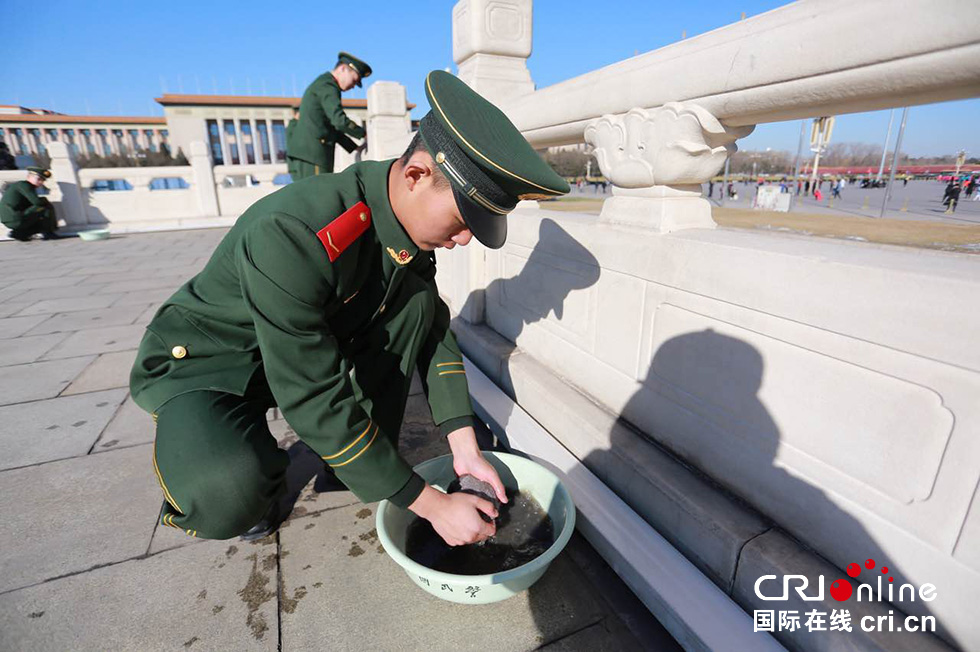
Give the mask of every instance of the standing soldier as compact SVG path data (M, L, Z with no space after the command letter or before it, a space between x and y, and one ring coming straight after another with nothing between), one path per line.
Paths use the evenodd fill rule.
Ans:
M320 174L327 174L333 171L335 145L339 144L349 153L358 147L348 136L362 138L366 135L363 128L348 117L342 108L341 93L361 84L363 79L372 73L371 67L361 60L345 52L340 52L334 69L319 76L306 90L301 101L300 114L291 142L287 139L287 158L294 171L293 181Z
M10 229L8 236L21 241L29 241L35 233L41 233L44 240L59 239L63 237L56 233L57 222L53 207L47 198L38 196L37 188L42 187L52 173L44 167L28 167L28 180L11 183L4 192L0 201L0 221Z
M436 289L434 249L465 246L473 236L492 249L502 247L507 235L507 216L520 200L556 197L569 192L568 184L545 163L503 113L451 74L435 70L424 84L431 108L406 152L398 160L357 162L339 174L321 175L294 183L256 202L235 223L203 270L162 305L147 328L130 377L133 400L156 419L154 468L165 498L161 523L203 538L262 537L274 531L288 514L279 512L288 458L269 431L265 412L276 404L295 433L322 458L328 470L364 503L386 499L427 519L449 545L477 542L496 531L479 513L497 516L491 502L465 493L445 494L427 485L398 453L398 439L413 372L419 372L435 424L447 439L457 475L470 474L492 485L502 503L507 498L498 475L478 449L463 359L449 326L451 313Z
M296 159L289 156L289 152L295 151L296 148L293 142L295 131L300 115L300 111L299 107L292 107L292 118L287 125L285 130L286 136L287 162L287 171L294 181L299 179L295 163Z

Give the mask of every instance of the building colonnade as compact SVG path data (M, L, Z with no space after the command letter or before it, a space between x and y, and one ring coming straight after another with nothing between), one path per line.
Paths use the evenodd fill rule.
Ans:
M156 126L106 123L65 127L41 123L18 125L8 123L0 127L0 141L6 142L13 155L40 155L46 153L46 144L56 141L64 143L78 156L89 156L130 155L142 152L171 152L168 129Z
M212 160L217 165L233 165L282 163L286 161L286 146L285 121L280 119L266 118L208 118L205 123L206 134Z

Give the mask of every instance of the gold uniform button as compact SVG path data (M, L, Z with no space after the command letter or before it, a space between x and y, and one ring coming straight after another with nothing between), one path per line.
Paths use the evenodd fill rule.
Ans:
M437 164L441 164L445 161L445 157L446 158L444 153L440 151L436 155L435 159Z
M359 215L359 217L362 222L366 222L367 220L367 215L365 212L361 212Z
M320 139L321 144L325 144L325 139L323 138Z
M383 314L385 310L386 306L383 304L382 304L379 310L379 314Z
M171 352L173 357L176 359L182 359L187 356L187 351L185 347L178 345L173 347Z

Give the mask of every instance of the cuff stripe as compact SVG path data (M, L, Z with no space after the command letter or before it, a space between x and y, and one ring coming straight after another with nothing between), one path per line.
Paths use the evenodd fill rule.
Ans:
M376 426L374 433L371 438L365 446L356 454L352 457L346 461L338 464L329 464L332 468L336 468L344 466L354 461L366 451L372 445L378 434L379 430L379 426Z
M372 423L369 419L368 427L352 442L342 450L334 455L326 456L321 457L324 460L330 460L335 459L341 456L349 450L363 438L370 430Z

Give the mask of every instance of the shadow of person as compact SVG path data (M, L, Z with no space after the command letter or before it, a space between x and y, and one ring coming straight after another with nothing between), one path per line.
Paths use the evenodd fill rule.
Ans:
M568 441L562 442L598 477L750 613L755 609L795 610L801 616L798 630L776 635L791 648L810 649L816 636L839 639L817 645L898 647L902 636L901 649L947 649L936 636L883 631L863 633L858 622L851 623L853 632L807 630L805 613L815 609L828 615L835 609L884 617L893 609L886 596L881 602L855 601L859 582L877 586L878 569L887 562L896 588L907 581L898 561L889 558L884 546L822 489L784 467L777 456L784 444L778 427L759 395L765 372L764 357L751 343L710 330L675 336L656 349L648 375L623 410L605 440L574 450ZM528 325L544 320L551 312L560 323L568 294L597 282L600 272L594 258L577 242L576 260L591 260L595 270L588 281L549 283L546 269L552 261L547 240L572 240L558 224L543 220L541 237L518 276L493 281L486 290L487 323L502 336L501 388L520 403L510 376L509 357L516 349L515 341ZM720 483L730 495L720 502L744 509L761 526L753 538L734 548L725 575L698 551L698 537L713 536L714 523L698 523L684 508L691 503L671 483L685 475L684 483L708 488ZM813 596L821 573L826 587L822 602L803 602L794 593L786 603L760 602L754 591L755 580L765 574L809 576L808 596ZM543 638L555 635L555 602L577 593L570 587L582 578L547 581L548 575L529 590L530 607ZM871 559L884 560L872 571L861 567L858 577L852 580L842 568ZM920 617L931 614L923 601L896 602L897 607ZM845 581L852 589L851 597L839 603L829 593L835 581ZM767 514L797 515L773 531L755 510ZM808 553L809 549L835 551L833 561ZM938 630L948 642L954 640L938 621ZM805 540L799 545L788 532L797 532ZM655 439L643 431L672 434ZM697 469L712 469L710 480ZM904 615L895 610L895 622ZM595 598L598 611L603 599Z
M746 610L796 610L802 627L794 632L776 632L778 640L793 649L855 645L858 634L836 631L807 631L805 613L815 609L828 614L835 609L848 609L854 614L885 615L891 607L886 594L883 603L857 603L855 594L840 603L830 595L834 582L845 579L855 593L860 582L876 585L879 568L887 563L896 588L905 581L899 562L893 560L864 527L821 489L783 466L778 455L784 443L778 426L759 395L765 375L764 357L751 343L708 329L667 338L656 350L647 377L623 409L605 444L580 457L589 469ZM782 575L796 574L809 576L808 596L817 595L819 576L824 574L824 600L805 603L794 591L787 602L762 602L755 594L755 580L769 573L779 577L765 589L769 595L780 595ZM746 541L715 542L716 550L710 550L716 522L698 522L698 510L702 518L713 516L730 525L731 513L742 512L758 531ZM878 632L867 635L886 649L944 649L937 639L916 634L913 643L893 639L908 633ZM874 571L860 567L860 574L852 580L843 569L851 563L861 564L868 559L880 560ZM765 529L768 518L755 513L795 515L779 529ZM848 551L849 556L832 561L808 554L808 550ZM930 614L922 602L903 605L918 616ZM718 503L715 484L720 484L733 498ZM719 551L727 546L730 553L727 565ZM786 531L799 533L803 539L801 546ZM700 469L711 469L710 479ZM817 635L828 639L817 644ZM662 433L656 439L647 432Z
M622 586L611 570L579 534L575 534L562 554L557 557L544 577L528 589L528 605L538 633L538 644L545 645L560 640L564 650L680 649L632 594L621 591ZM595 286L600 276L598 260L553 219L541 219L537 241L517 275L492 281L485 291L474 292L468 299L461 313L468 316L476 305L486 305L490 323L506 331L508 339L500 338L499 343L503 361L504 386L510 386L507 356L517 348L515 342L527 326L553 317L552 323L560 327L566 316L566 304L571 294ZM502 441L494 440L494 450L508 450ZM630 619L630 629L623 623Z
M460 314L469 315L479 306L478 312L485 312L484 321L490 322L502 336L501 345L506 349L503 364L505 387L512 387L506 357L517 348L516 341L526 326L540 322L553 314L555 324L561 326L565 315L565 303L572 292L594 286L599 281L600 269L598 262L585 246L576 240L561 226L549 217L540 221L538 239L517 276L492 280L485 290L475 290L467 299ZM506 305L506 310L498 309Z

